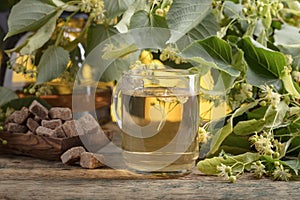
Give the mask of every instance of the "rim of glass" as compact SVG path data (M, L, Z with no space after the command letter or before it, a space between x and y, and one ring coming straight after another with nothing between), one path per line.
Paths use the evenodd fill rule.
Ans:
M178 69L170 68L167 68L163 69L133 69L123 72L124 75L138 77L160 77L158 78L183 77L196 76L200 76L200 74L198 72L189 70L187 69ZM169 72L169 74L154 74L151 72ZM145 72L147 73L142 73Z

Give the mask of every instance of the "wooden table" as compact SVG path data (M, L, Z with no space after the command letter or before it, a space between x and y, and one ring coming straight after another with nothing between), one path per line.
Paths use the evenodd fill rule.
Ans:
M161 177L137 174L124 170L116 170L107 168L90 170L85 169L75 166L69 166L65 165L60 162L48 161L21 156L5 155L0 155L0 199L105 199L283 199L300 199L300 182L296 181L292 182L279 182L266 179L255 180L251 174L246 174L235 183L233 184L228 183L220 177L210 176L204 176L195 170L192 174L182 177L162 179Z

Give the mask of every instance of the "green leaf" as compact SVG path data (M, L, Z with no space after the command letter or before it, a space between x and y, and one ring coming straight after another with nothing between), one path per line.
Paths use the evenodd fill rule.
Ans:
M261 119L261 120L252 119L250 120L242 121L238 122L236 126L235 126L233 130L235 134L240 135L249 135L255 132L260 132L264 127L265 121Z
M251 151L251 146L249 142L249 137L247 136L239 136L235 134L230 134L223 142L219 149L231 155L237 155L245 153Z
M213 137L211 141L209 155L212 155L216 153L224 140L232 133L233 129L233 119L236 117L240 116L245 113L250 109L256 106L257 106L259 101L255 101L239 108L233 113L225 126L218 130L216 134Z
M14 99L17 99L18 97L16 93L12 90L8 88L4 87L0 87L0 97L1 95L0 102L0 106L1 106L10 101Z
M292 26L287 24L283 24L280 30L275 29L274 34L275 45L281 44L282 45L299 45L300 43L300 39L299 28L297 27ZM287 36L288 34L288 38Z
M106 26L102 24L99 24L95 25L95 24L90 26L87 35L87 40L86 55L87 55L98 45L102 42L109 38L117 33L117 30L111 26Z
M197 26L211 11L211 1L209 0L174 0L167 15L167 20L169 27L171 30L171 37L169 40L170 44L175 42L181 37Z
M39 29L38 29L36 33L28 39L28 41L25 46L21 49L20 53L23 55L32 54L32 52L41 47L49 40L52 35L52 34L54 31L56 26L56 22L57 18L61 15L62 11L61 9L61 11L57 11L57 14L55 15L48 21Z
M300 68L300 45L296 44L292 45L283 45L279 44L277 47L279 48L280 52L285 53L283 54L291 55L293 59L293 63L292 64L293 68L299 70Z
M213 13L209 13L199 24L186 34L192 39L197 40L201 40L206 38L210 36L216 35L218 30L219 26L215 17Z
M228 156L226 160L222 157L218 157L208 158L198 162L197 165L198 170L205 174L210 175L216 175L220 173L217 169L217 165L218 167L221 163L225 165L231 166L236 163L239 162L245 165L245 168L248 169L251 164L255 161L257 161L260 157L260 155L256 153L252 153L248 152L243 154L235 156Z
M239 3L235 3L230 1L225 1L224 4L224 14L229 18L233 18L237 19L243 16L242 14L242 10L244 6L243 5Z
M165 18L162 17L154 14L150 14L147 12L143 10L141 10L137 12L131 17L130 24L130 29L137 28L150 27L158 27L167 28L167 23L165 19Z
M289 94L293 95L294 98L300 99L300 90L299 86L293 79L290 73L290 70L286 67L283 72L282 75L281 79L283 83L284 87L289 93Z
M244 52L244 57L248 65L248 68L246 76L248 82L254 86L258 86L266 84L272 84L277 85L280 77L281 79L282 72L284 68L287 64L285 57L282 53L273 51L265 48L261 46L256 42L247 37L239 41L238 45Z
M233 54L232 63L233 67L239 71L243 74L246 74L247 68L247 64L245 60L244 59L244 53L241 49L237 48L234 55Z
M298 175L298 172L300 168L300 163L299 158L295 160L287 160L283 161L288 167L294 171L295 175L299 176Z
M89 54L86 58L83 65L87 64L91 66L93 70L93 77L98 81L100 77L104 73L103 80L117 80L121 72L128 69L130 65L134 64L139 57L140 51L137 50L148 48L159 49L164 49L166 46L166 42L169 37L169 33L168 29L158 28L151 28L135 29L131 29L128 33L124 34L117 34L111 37L110 36L110 40L106 40L95 47ZM121 57L118 62L118 63L113 60L115 59L103 59L103 54L105 54L104 58L114 58L118 56ZM113 52L116 55L109 55L109 50L113 48ZM123 47L125 51L120 51ZM112 63L116 63L116 65L112 65ZM107 72L103 73L106 69ZM109 69L105 68L109 67Z
M210 149L209 154L215 154L219 149L219 148L224 140L231 134L233 130L232 125L230 122L228 123L216 133L213 137L210 145Z
M5 38L27 31L34 31L41 27L42 26L51 18L55 15L57 14L56 9L57 9L55 6L48 4L43 1L37 0L22 0L12 8L10 15L8 19L8 25L9 31Z
M151 27L155 27L168 28L168 26L167 22L165 18L155 14L151 14L150 17L150 23Z
M292 56L293 60L293 67L299 70L300 66L300 39L299 28L285 24L283 25L282 25L280 30L275 29L274 34L274 38L275 42L274 43L280 50L280 51L284 53Z
M284 102L286 101L281 101L277 106L276 108L273 108L272 105L270 105L265 114L264 119L265 123L265 127L271 127L275 128L277 126L281 125L283 122L286 115L289 110L289 106Z
M130 25L131 18L136 11L140 10L144 10L143 7L145 8L146 6L146 2L142 2L142 0L137 0L133 5L129 6L129 8L123 13L122 18L115 27L120 33L124 33L128 32L128 29ZM143 8L138 8L141 7Z
M135 63L139 56L140 52L134 52L125 57L121 58L115 59L113 61L105 71L102 77L101 76L101 81L107 82L111 81L115 81L119 80L123 72L129 70L129 67L133 64Z
M69 61L69 53L61 47L53 46L49 46L42 56L38 66L38 72L37 79L36 83L38 84L50 81L51 80L58 77L66 68Z
M113 18L117 16L119 16L128 9L129 6L134 3L134 0L104 0L104 3L106 12L106 16L109 18Z
M215 36L213 36L206 39L194 42L189 46L183 50L182 55L185 58L192 61L197 63L206 65L224 72L230 75L235 77L239 76L240 72L234 68L231 64L232 64L232 50L230 45L225 41Z
M56 6L61 8L66 11L70 12L74 12L79 10L79 7L78 6L70 5L60 0L47 0L52 2L50 3L52 3Z
M121 20L114 26L118 31L118 32L123 33L129 32L128 31L130 24L130 22L131 18L134 13L134 8L131 8L127 10L123 15Z
M258 120L263 118L265 114L267 109L268 109L268 106L262 106L264 107L259 107L252 110L248 112L247 113L247 118L250 119L256 119Z
M294 138L293 139L288 147L288 154L297 155L299 154L300 144L300 137L298 136ZM295 133L295 134L299 134L299 123L297 128L296 126L297 129ZM292 128L294 128L293 126Z
M150 24L149 13L148 12L144 10L140 10L133 14L133 15L130 20L130 29L137 28L147 27L151 25Z

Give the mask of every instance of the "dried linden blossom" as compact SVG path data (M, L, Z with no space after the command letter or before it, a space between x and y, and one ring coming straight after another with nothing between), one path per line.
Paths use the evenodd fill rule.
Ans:
M236 178L237 179L235 175L232 174L232 167L225 165L222 163L221 164L217 166L217 169L220 173L217 175L220 176L224 177L225 180L227 180L232 183L236 182Z
M277 165L273 173L273 176L275 180L288 181L291 177L292 176L289 171L289 169L285 169L283 166L283 165L280 164L278 167Z
M81 7L81 11L87 13L92 13L96 16L99 16L103 14L105 10L104 9L104 4L103 0L82 0L80 5Z
M266 101L270 102L271 105L275 108L276 108L278 104L279 104L281 99L281 95L278 93L273 91L272 88L267 85L263 86L261 86L262 92L261 97L265 98Z
M218 176L224 177L225 179L229 178L228 173L231 172L231 167L223 164L222 162L221 164L217 166L217 169L219 172Z
M169 60L175 62L175 64L177 64L186 63L187 61L179 56L179 52L180 53L178 49L174 47L170 46L167 47L161 52L160 57L159 57L161 61L164 61Z
M210 136L209 132L207 132L204 128L200 127L199 126L198 133L198 142L203 144L207 143L209 138L210 138Z
M251 169L254 173L254 176L258 178L262 178L263 175L267 173L265 169L265 165L263 165L261 161L257 161L253 163L252 162Z
M256 150L257 150L259 154L264 155L268 155L270 156L275 153L273 149L274 145L273 144L274 138L272 134L264 131L260 135L256 134L250 137L249 140L251 142L252 146L254 146Z

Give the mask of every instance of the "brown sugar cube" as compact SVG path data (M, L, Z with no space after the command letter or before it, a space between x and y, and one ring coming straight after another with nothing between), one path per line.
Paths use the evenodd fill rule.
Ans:
M41 119L48 119L48 112L47 108L46 108L37 101L35 99L31 104L29 108L29 111L34 114L34 115L39 117Z
M39 126L36 130L36 134L39 135L49 137L55 137L56 135L55 136L55 131L51 129L41 126Z
M85 152L85 149L81 146L76 146L78 147L73 147L69 149L61 155L61 159L64 164L73 164L78 161L80 160L80 158L81 154Z
M34 134L36 130L39 126L38 122L37 122L31 118L28 118L27 121L26 126L30 129L28 130L32 131Z
M5 124L7 124L15 121L13 120L14 118L14 117L13 113L11 114L10 115L6 117L5 122Z
M72 137L80 135L84 135L84 131L83 130L79 124L77 120L68 120L70 121L66 121L62 126L63 129L67 137Z
M79 123L82 128L83 129L85 134L97 133L100 129L99 123L97 121L91 114L86 114L78 120Z
M59 119L54 119L52 120L42 120L41 123L42 126L53 130L57 127L62 125L62 121Z
M50 118L55 119L60 119L65 121L67 120L71 120L72 118L72 112L70 108L62 107L54 107L49 110L49 114Z
M83 152L80 157L80 166L84 168L91 169L100 168L98 167L106 166L102 163L104 163L104 156L100 154L96 154L89 152Z
M41 124L41 120L42 122L41 118L37 117L39 116L34 116L33 120L34 119L38 124Z
M54 130L56 134L56 137L61 138L65 138L66 136L64 131L62 127L63 126L59 126L54 129Z
M7 129L7 131L17 133L23 133L27 132L28 128L26 126L15 123L8 123L6 127Z
M13 122L18 123L16 124L21 124L25 122L29 116L30 114L29 109L25 107L22 107L22 109L18 111L16 111L12 114L12 118Z

